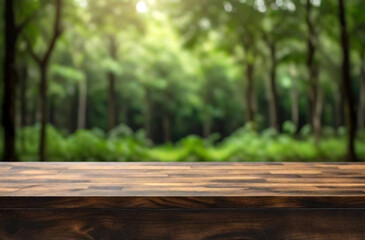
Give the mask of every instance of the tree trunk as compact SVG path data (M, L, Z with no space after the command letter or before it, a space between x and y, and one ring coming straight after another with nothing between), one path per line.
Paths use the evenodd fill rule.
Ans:
M84 129L85 127L86 121L85 123L86 118L86 114L87 98L87 85L86 80L79 82L79 90L78 109L78 118L77 129Z
M254 85L254 81L253 77L254 71L254 65L251 63L247 63L246 66L247 81L246 94L246 118L247 122L254 122L255 118L255 112Z
M336 131L336 135L338 129L341 125L341 117L343 110L342 112L341 103L341 95L340 90L338 86L335 86L333 89L333 95L334 113L334 117L333 115L334 121L334 128Z
M120 104L121 102L118 98L118 96L115 96L115 126L119 125L120 122L121 124L121 115L120 117L121 108Z
M57 120L56 114L57 116L56 112L55 101L54 99L50 99L49 102L49 113L48 120L51 125L55 127L57 127L57 123L56 118Z
M22 78L20 82L21 83L20 90L20 101L21 107L20 105L21 117L21 128L23 128L27 126L28 122L28 114L27 95L28 76L28 71L27 66L23 65L21 69L21 76Z
M26 95L27 90L28 74L28 70L26 65L23 65L20 70L21 72L21 78L22 78L20 82L20 108L21 118L20 125L21 129L23 129L27 126L28 122L28 116L27 97L27 93ZM21 137L21 150L24 154L26 148L25 143L25 136L26 138L24 131L23 131L20 137Z
M108 76L109 83L108 106L108 129L109 131L113 129L115 126L116 119L115 114L116 111L115 106L115 76L113 73L109 73Z
M212 122L210 117L207 117L204 122L203 125L203 136L204 138L208 138L211 134L211 128Z
M171 124L170 119L168 115L169 114L164 114L163 119L163 125L164 135L164 139L165 143L170 142L171 140Z
M41 121L41 101L39 96L36 101L35 111L34 120L34 124L40 123Z
M323 93L322 89L318 87L317 90L318 92L315 94L317 95L315 104L313 112L313 129L316 140L317 141L319 141L321 134L322 122L323 104Z
M341 28L341 41L343 57L342 72L342 87L344 98L344 111L346 120L346 124L348 133L347 150L347 161L358 161L356 154L355 149L356 125L356 117L355 106L353 97L352 92L352 85L350 69L350 48L348 32L347 28L346 15L346 10L344 0L339 0L339 20Z
M276 47L274 43L272 43L271 45L270 43L271 63L272 63L270 76L269 93L269 111L270 127L277 130L278 131L280 131L278 116L278 97L276 80L277 70L277 64Z
M292 100L291 107L291 119L296 128L297 130L299 126L299 107L298 96L299 98L298 90L296 85L295 80L292 80L291 97L291 102Z
M48 86L47 73L50 59L54 49L57 41L61 34L61 18L62 4L62 0L56 0L56 8L55 21L54 25L52 38L50 42L47 50L45 54L42 59L36 56L32 49L30 48L33 57L39 65L41 78L40 85L40 102L41 124L40 138L39 151L39 155L40 161L46 161L46 134L47 116L48 118L47 109L47 94Z
M108 73L109 87L108 106L108 129L109 131L113 129L115 127L116 123L116 105L115 86L115 74L111 72ZM115 38L114 36L110 36L110 53L111 57L115 60L117 59L116 50L116 43Z
M67 117L68 115L68 122L67 127L69 134L72 134L75 130L76 127L77 129L77 106L78 98L75 93L76 92L71 91L69 94L69 96L67 98L69 102L68 112Z
M152 107L150 93L148 89L146 91L146 107L147 107L145 115L145 126L146 136L148 139L152 139L152 126L151 121L152 123Z
M358 108L358 130L361 131L364 129L364 123L365 119L364 115L365 109L365 77L362 77L360 89L359 110Z
M358 127L359 131L363 130L364 129L365 115L365 53L362 53L361 60L361 77L360 90L359 99L358 118Z
M17 39L14 11L14 0L5 0L5 7L4 11L5 21L5 45L4 72L4 95L2 110L2 123L4 134L4 152L2 158L3 161L16 161L18 160L15 149L16 130L15 125L15 105L16 83L15 61L16 41L16 37Z
M121 120L125 125L129 125L128 112L129 110L127 102L124 102L120 108L121 108Z
M319 140L321 133L321 110L319 94L320 93L319 86L319 82L318 63L315 62L316 57L317 37L311 16L312 14L312 5L311 0L307 0L306 11L306 20L308 31L307 49L308 53L307 60L307 66L309 74L309 88L308 92L309 98L309 108L310 122L312 130L315 136L316 140Z
M41 79L39 91L40 95L40 103L41 123L40 140L39 149L39 153L40 161L46 161L46 135L47 115L48 117L47 110L47 90L48 86L47 85L47 65L40 65Z
M310 74L311 74L310 78L309 97L309 105L310 123L312 128L312 132L318 141L321 135L322 115L323 106L321 94L322 94L319 84L318 78L317 67L315 66L311 66Z

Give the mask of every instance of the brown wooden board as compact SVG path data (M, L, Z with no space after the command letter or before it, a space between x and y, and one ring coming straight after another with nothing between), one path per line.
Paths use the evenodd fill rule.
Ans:
M38 210L6 210L0 211L0 239L11 240L130 240L152 240L156 239L161 240L219 240L223 239L229 240L365 240L365 229L364 225L365 215L365 210L347 209L248 209L222 210L122 210L69 210L60 211Z
M365 163L359 163L0 163L0 207L7 208L140 208L288 208L365 208Z

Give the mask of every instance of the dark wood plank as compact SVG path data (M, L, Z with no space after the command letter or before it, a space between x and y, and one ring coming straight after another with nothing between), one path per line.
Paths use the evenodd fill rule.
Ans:
M127 240L131 239L148 240L154 239L199 240L239 239L250 240L330 240L364 240L365 232L364 224L365 220L365 210L345 209L328 210L310 209L272 209L260 210L236 209L234 210L117 210L78 210L58 211L36 210L4 210L0 211L0 239L15 240L93 240Z
M41 209L45 208L50 209L78 209L82 208L93 209L181 209L206 209L219 208L223 209L242 208L259 208L263 209L270 208L365 208L365 200L363 196L335 197L315 197L291 196L287 197L283 196L275 196L273 197L0 197L0 209L11 209L36 208Z

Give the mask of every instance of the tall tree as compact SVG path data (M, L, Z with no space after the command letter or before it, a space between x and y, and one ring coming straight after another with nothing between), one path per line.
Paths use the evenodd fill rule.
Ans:
M19 85L20 111L21 120L20 123L20 128L22 128L26 127L27 123L27 117L28 110L27 97L28 77L28 69L27 65L23 63L20 67L19 70L19 79L20 77ZM23 153L25 150L25 133L23 132L21 136L21 146Z
M4 131L4 150L3 161L17 161L17 156L15 150L15 139L16 135L15 130L15 109L16 75L15 64L16 42L17 35L15 23L14 8L14 0L5 0L5 12L4 16L5 28L5 44L4 73L4 97L2 109L3 113L2 124Z
M289 71L292 78L291 89L290 88L291 106L291 120L294 125L296 129L298 129L299 121L299 93L297 79L293 79L298 77L297 76L295 69L294 71L294 67L290 67L290 69Z
M309 80L309 86L308 90L309 100L309 105L310 123L312 127L312 130L317 140L318 140L321 134L321 123L322 113L323 101L319 79L319 65L317 55L318 44L319 40L318 33L318 29L315 28L315 23L313 9L313 5L312 0L306 0L306 22L308 31L307 40L307 64Z
M346 6L344 0L338 0L339 19L341 30L341 45L343 57L342 70L342 86L344 98L344 111L346 120L346 124L348 133L347 148L347 161L358 161L358 159L355 150L356 124L356 120L355 103L353 98L352 89L351 71L350 66L351 66L349 37L348 32L346 14Z
M2 108L2 124L4 131L4 153L2 157L3 161L17 161L18 159L15 149L15 140L16 136L15 121L15 113L16 109L15 105L16 89L17 82L16 71L16 46L18 37L33 16L33 14L24 19L21 23L17 25L15 17L15 1L11 0L4 0L4 16L5 30L4 34L5 38L5 46L4 69L4 96Z
M271 70L270 68L269 95L269 109L270 127L279 130L279 117L278 108L279 110L278 102L278 98L277 81L276 83L277 75L277 68L278 64L277 53L277 44L276 42L267 40L267 42L270 52Z
M349 15L349 18L352 23L351 27L349 31L350 36L352 36L350 42L352 50L357 54L359 60L358 63L360 66L360 72L359 95L358 110L357 108L358 116L357 114L358 131L362 131L365 126L365 17L363 13L363 10L365 6L365 2L360 0L356 0L351 2L350 9L351 7L351 15Z
M97 1L89 1L88 6L91 11L93 21L104 38L105 38L107 50L107 57L111 65L118 65L118 53L120 49L120 41L117 40L121 29L126 30L130 28L136 28L139 30L143 29L142 23L136 9L137 0L116 1L110 0L101 0ZM107 114L108 118L108 130L112 129L116 126L117 122L116 110L117 106L116 101L117 98L116 93L116 84L117 74L112 68L107 70L106 74L108 83L108 110Z
M268 1L268 7L265 13L265 17L262 25L263 37L269 51L269 58L270 65L269 76L268 93L269 117L270 127L279 131L280 131L281 122L280 115L279 97L277 79L278 68L284 58L289 57L281 50L290 48L288 42L298 37L298 31L292 31L298 23L295 18L297 16L295 12L296 8L293 2L289 1L285 3L278 4L277 1Z
M116 126L116 117L117 119L116 112L116 95L115 84L116 77L114 72L110 71L108 74L109 87L108 94L108 129L111 130ZM112 59L112 60L117 61L117 48L115 36L111 35L109 37L109 53Z
M245 36L243 43L243 46L246 54L244 62L245 66L246 78L245 76L246 84L246 90L244 95L245 97L245 107L246 121L249 122L254 122L257 109L256 106L255 101L255 83L254 79L256 54L254 52L255 44L255 40L249 36L251 35L247 33Z
M78 106L77 129L84 129L86 125L86 116L87 98L87 84L86 80L84 80L79 82L79 93Z
M48 69L51 57L56 45L57 41L62 34L61 25L61 19L63 0L56 0L55 5L55 16L52 36L45 52L42 56L37 55L34 50L31 44L28 39L28 48L32 57L37 64L39 68L40 74L40 83L39 88L40 102L41 124L40 138L39 151L39 155L40 161L46 161L46 128L48 120L48 102L47 98L48 84L47 73L48 75Z
M364 129L365 117L365 49L363 49L360 56L361 62L361 74L360 87L359 98L358 117L357 119L358 123L358 128L359 130L363 130Z

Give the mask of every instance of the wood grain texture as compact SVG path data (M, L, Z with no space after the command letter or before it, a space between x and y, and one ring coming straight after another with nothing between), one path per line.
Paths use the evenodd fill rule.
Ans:
M146 240L158 239L197 240L217 240L221 239L264 240L361 240L365 239L365 164L335 163L0 163L0 239L11 240Z
M0 212L0 239L13 240L124 240L150 240L154 239L165 240L218 240L222 239L235 240L342 240L358 240L365 239L365 230L364 226L365 218L365 210L345 209L328 210L312 209L273 209L259 210L255 209L249 210L236 209L234 210L107 210L73 210L63 211L21 210L15 211L9 210Z
M359 163L0 163L0 205L4 208L177 208L289 208L295 207L312 208L365 208L365 163Z

